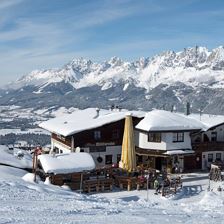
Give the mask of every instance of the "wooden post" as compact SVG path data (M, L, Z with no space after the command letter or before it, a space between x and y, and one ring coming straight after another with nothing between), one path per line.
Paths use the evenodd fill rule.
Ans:
M34 158L35 162L33 163L35 163L34 168L34 182L36 182L36 178L37 164L37 155L35 151L34 153Z
M80 178L80 194L82 192L83 182L83 173L81 173Z
M140 189L140 185L141 184L137 183L137 188L138 192Z
M106 183L102 182L101 190L104 191L104 184Z
M165 195L164 182L162 185L162 196L166 196Z
M36 154L34 150L33 157L33 163L32 170L34 174L35 171L35 154Z
M99 182L97 182L96 188L96 192L100 192L99 191L100 186L99 188Z
M148 173L146 179L147 177L147 202L149 198L149 196L148 188L150 187L148 187L149 183L149 175Z
M131 182L132 181L128 180L128 185L127 190L130 191L131 189Z

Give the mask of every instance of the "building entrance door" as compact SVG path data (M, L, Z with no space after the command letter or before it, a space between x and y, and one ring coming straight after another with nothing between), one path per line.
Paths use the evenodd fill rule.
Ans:
M158 170L162 170L162 158L160 157L156 157L155 160L155 168Z

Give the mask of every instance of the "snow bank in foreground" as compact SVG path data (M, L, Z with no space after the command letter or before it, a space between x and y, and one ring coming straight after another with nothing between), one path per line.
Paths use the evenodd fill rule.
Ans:
M22 178L23 180L27 182L34 183L35 185L36 182L34 180L34 174L32 173L29 173L25 174ZM36 176L36 179L38 183L40 180L39 176Z
M202 207L207 208L214 208L222 206L224 206L224 200L221 196L220 198L221 191L219 194L219 192L215 192L209 191L211 192L206 192L205 194L199 203Z
M26 182L21 178L27 173L24 170L0 165L0 223L16 223L25 224L30 223L34 224L45 223L51 224L60 223L74 224L72 223L88 224L92 223L103 224L107 223L126 224L143 224L147 223L160 224L182 223L193 224L212 224L223 223L223 205L224 196L223 192L208 192L204 191L208 188L208 179L198 179L199 175L192 181L184 182L184 192L178 200L170 200L154 194L154 190L148 190L149 199L147 202L147 191L143 190L137 191L120 191L105 193L107 192L91 195L85 194L81 194L66 190L58 186L44 184L41 181L37 184ZM29 180L33 177L31 173L25 176ZM213 207L206 206L206 204L213 204Z
M46 177L44 184L48 185L52 185L51 184L49 177Z

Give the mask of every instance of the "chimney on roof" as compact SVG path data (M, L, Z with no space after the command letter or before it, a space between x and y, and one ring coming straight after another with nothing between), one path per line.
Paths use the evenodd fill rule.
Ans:
M115 107L115 105L113 103L110 108L111 111L113 111Z
M94 119L98 117L99 117L100 108L96 108L96 117L95 115Z
M191 106L189 102L186 103L186 108L185 115L188 115L186 116L190 115L190 106Z
M176 112L176 110L177 110L175 105L172 105L171 110L171 112Z

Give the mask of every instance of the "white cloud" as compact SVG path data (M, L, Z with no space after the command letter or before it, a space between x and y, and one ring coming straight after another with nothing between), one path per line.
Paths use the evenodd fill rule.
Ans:
M120 21L129 17L145 14L154 14L163 12L166 8L155 0L146 1L118 0L92 1L81 5L76 8L69 8L52 11L51 10L43 12L37 8L36 13L33 14L28 11L33 1L27 1L27 4L22 4L26 0L0 0L0 66L1 70L0 73L1 81L5 83L31 71L37 68L49 68L62 65L74 57L79 57L81 56L96 60L104 60L109 57L116 55L122 57L130 55L130 59L137 56L147 55L150 56L162 50L167 50L168 46L186 47L188 43L201 43L207 37L189 33L179 33L175 30L166 30L166 26L164 26L162 32L166 32L174 35L170 36L169 39L161 38L144 37L143 34L135 34L134 27L127 42L127 37L115 43L111 37L111 45L106 41L99 43L93 42L90 47L88 43L92 41L92 36L97 35L104 35L102 28L100 33L96 34L95 28L109 26L111 22ZM161 27L150 27L151 33L157 33L161 32ZM178 21L185 20L182 16ZM18 9L22 6L22 12ZM190 3L196 0L189 0ZM9 22L11 26L6 26ZM173 8L174 5L168 6Z
M19 4L25 0L0 0L0 10L4 10L11 7Z

